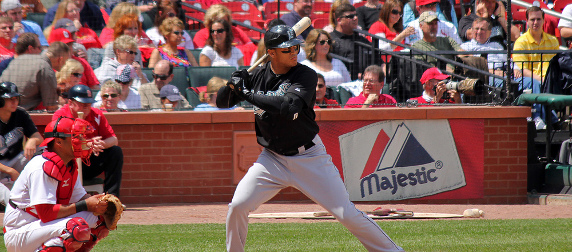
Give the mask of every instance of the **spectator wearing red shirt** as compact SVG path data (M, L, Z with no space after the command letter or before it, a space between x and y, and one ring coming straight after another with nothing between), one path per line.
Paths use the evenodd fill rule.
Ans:
M456 90L446 90L445 85L447 81L443 81L451 76L442 73L438 68L434 67L425 71L422 76L420 80L423 86L424 90L422 96L414 98L409 99L408 101L415 101L419 104L451 103L462 103L460 95ZM451 98L446 100L442 98L445 92L448 92Z
M4 17L0 17L0 61L10 58L14 56L15 47L15 43L12 42L13 37L15 36L14 28L14 24L13 19L7 16L2 16Z
M319 73L317 73L318 79L316 89L316 102L314 108L314 109L325 108L341 108L336 100L330 99L329 99L325 97L327 88L326 89L326 84L325 79L323 75Z
M76 85L71 88L68 94L68 104L56 111L51 119L54 120L62 116L73 118L78 118L78 112L84 112L84 120L88 121L96 130L90 135L86 135L86 139L92 139L95 143L103 145L103 151L97 155L91 155L89 159L90 164L84 165L83 172L83 179L87 179L97 177L103 172L105 173L104 187L104 191L114 195L119 196L121 182L123 161L123 155L122 150L118 145L118 139L101 110L92 107L92 103L96 102L91 91L86 85Z
M395 107L396 101L392 96L385 94L381 94L384 84L384 75L383 70L380 66L376 65L370 65L364 70L363 79L363 90L359 96L350 98L347 102L346 108L362 108L385 107Z

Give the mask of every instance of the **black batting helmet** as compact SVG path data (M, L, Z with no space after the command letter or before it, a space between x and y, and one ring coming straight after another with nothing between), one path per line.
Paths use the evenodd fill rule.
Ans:
M1 83L0 84L0 98L6 98L8 99L14 97L18 97L22 95L18 92L17 86L14 83L10 82L3 82ZM4 99L0 99L0 108L4 107L5 103Z
M301 44L303 42L296 38L295 31L290 27L286 25L278 25L271 28L265 33L264 40L265 45L267 49L280 48L286 48L297 45Z
M68 98L76 101L82 103L93 103L96 101L93 97L91 89L88 86L79 84L74 86L69 90L68 94Z

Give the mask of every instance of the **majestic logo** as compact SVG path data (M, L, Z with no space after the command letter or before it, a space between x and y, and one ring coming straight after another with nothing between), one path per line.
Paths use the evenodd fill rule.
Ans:
M350 199L358 201L395 200L421 197L455 189L466 185L465 178L448 122L443 120L417 121L393 121L384 121L366 126L344 135L340 136L340 146L344 175L344 181L350 195Z

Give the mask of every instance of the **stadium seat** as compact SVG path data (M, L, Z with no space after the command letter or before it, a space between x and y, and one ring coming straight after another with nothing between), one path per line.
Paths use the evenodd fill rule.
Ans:
M210 66L208 67L190 67L188 70L188 74L190 81L190 86L195 87L206 86L208 81L214 76L220 77L224 79L229 79L231 75L237 69L234 67L214 67ZM186 89L181 89L184 90Z
M190 50L192 54L195 58L198 63L199 61L199 57L202 50L203 49L193 49L191 50Z
M46 14L47 13L27 13L27 15L26 20L31 21L39 25L42 29L42 30L44 29L43 25L43 21Z
M253 3L245 2L240 2L236 1L238 2L221 2L220 4L224 5L225 6L230 10L232 14L231 15L233 19L240 18L248 18L251 20L262 20L262 14L258 9Z
M316 29L322 29L326 26L329 25L329 18L316 18L312 20L312 26Z
M553 7L554 11L561 13L564 8L569 4L572 4L572 1L570 0L556 0L554 1L554 5Z
M186 89L186 96L187 100L192 107L194 108L199 104L201 103L199 96L200 90L199 88L194 87L190 87Z
M264 3L264 10L265 18L266 20L270 20L274 19L278 17L278 3L276 2L268 2ZM280 2L280 16L287 13L291 12L293 10L294 6L292 2Z
M338 86L337 89L337 93L339 94L339 98L338 103L345 106L345 105L349 99L349 98L353 97L353 94L345 88Z
M143 30L145 31L153 27L154 26L154 22L151 18L146 12L142 12L141 14L143 18L142 27Z
M184 67L175 67L173 70L174 77L170 84L174 85L178 88L180 92L184 92L189 86L190 88L189 79L187 75L187 69ZM149 81L153 81L154 79L153 80L152 74L153 68L142 68L143 73L145 73Z

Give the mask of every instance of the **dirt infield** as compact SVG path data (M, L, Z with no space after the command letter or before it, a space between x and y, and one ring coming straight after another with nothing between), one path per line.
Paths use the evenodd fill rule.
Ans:
M227 204L220 203L218 204L201 204L146 206L128 206L119 224L171 224L210 223L225 223L226 214L228 208ZM484 210L485 214L484 219L541 219L564 218L572 218L572 211L569 206L547 205L401 205L397 204L393 205L373 204L356 204L357 208L364 211L369 211L378 207L387 208L399 208L416 212L450 213L455 214L463 214L464 209L475 208ZM259 207L254 213L296 212L319 211L324 211L324 209L318 205L311 203L266 203ZM297 222L314 222L333 221L329 220L287 219L251 219L249 223L274 223Z

